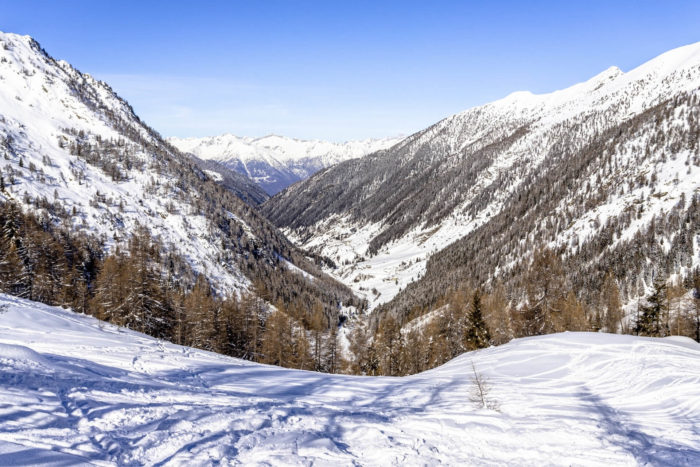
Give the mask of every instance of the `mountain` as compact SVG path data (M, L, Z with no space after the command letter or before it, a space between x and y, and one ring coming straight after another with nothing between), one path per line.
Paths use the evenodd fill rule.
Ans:
M332 258L340 267L332 273L370 301L370 305L406 319L411 312L436 308L445 294L462 282L481 287L504 283L512 304L524 303L533 252L543 248L554 250L572 290L588 304L596 300L606 274L612 273L626 301L645 294L655 277L683 277L700 264L700 43L674 49L626 73L613 66L585 82L549 94L513 93L506 98L453 115L381 152L338 164L286 189L263 205L262 212L303 248Z
M200 169L216 182L235 194L241 199L252 206L257 206L268 200L270 197L260 186L251 179L240 173L230 169L223 163L213 160L202 160L193 155L192 157L195 163Z
M403 138L371 139L338 143L315 140L302 140L274 135L258 138L240 137L228 134L204 138L168 138L169 142L184 152L193 154L201 159L219 161L231 169L249 177L261 186L268 194L273 195L294 183L307 178L318 171L342 161L361 157L367 154L388 148L399 142Z
M697 427L700 393L700 345L684 338L652 338L589 333L566 333L515 340L502 346L467 353L432 371L401 378L361 377L322 374L262 365L164 342L75 313L0 294L0 460L1 465L132 465L286 464L303 465L438 465L698 465L700 461ZM483 381L486 408L475 394L475 374Z
M188 291L198 275L205 278L219 296L240 296L244 293L263 293L269 302L292 296L309 301L320 300L328 314L336 315L340 303L352 302L352 293L323 274L307 256L292 245L277 229L237 196L249 197L254 205L267 197L246 179L229 173L226 169L183 155L137 117L132 108L107 85L48 55L33 38L0 32L0 205L15 205L36 217L23 217L10 206L0 210L8 225L2 232L1 266L17 252L23 278L7 285L19 294L34 297L37 284L37 236L56 246L38 256L63 266L53 272L59 288L63 273L74 264L63 265L64 259L74 255L67 246L79 236L85 237L77 243L88 245L91 257L124 252L134 233L145 228L159 254L147 253L154 258L160 257L159 276L170 275L173 282ZM82 268L80 280L93 281L95 272ZM56 292L48 302L59 300Z

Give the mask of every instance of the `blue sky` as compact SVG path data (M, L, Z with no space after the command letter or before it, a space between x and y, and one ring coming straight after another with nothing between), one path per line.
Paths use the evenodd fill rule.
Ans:
M144 120L166 136L204 136L228 132L252 137L273 133L298 137L337 140L408 134L451 114L504 96L514 91L550 92L585 80L614 64L626 71L671 48L700 41L700 1L529 1L525 2L371 1L197 1L132 2L0 0L0 30L33 35L49 53L106 82L130 102Z

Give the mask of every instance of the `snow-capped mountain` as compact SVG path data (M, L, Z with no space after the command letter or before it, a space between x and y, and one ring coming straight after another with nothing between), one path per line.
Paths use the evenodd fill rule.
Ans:
M323 374L261 365L164 342L75 313L0 294L0 464L5 465L207 465L211 464L376 465L698 465L700 461L697 421L700 417L700 345L686 338L653 338L587 333L567 333L515 340L502 346L467 353L432 371L401 378L363 377ZM475 393L475 372L484 380L486 407L482 407Z
M331 257L340 267L332 273L371 301L371 307L392 301L384 308L405 314L413 307L432 307L445 290L464 280L479 286L498 279L522 291L523 271L536 247L549 246L563 257L574 289L583 296L596 290L606 272L613 271L625 298L639 296L655 277L681 274L700 264L700 64L700 42L668 52L626 73L613 66L589 80L546 95L518 92L494 102L453 115L381 152L339 164L287 189L266 203L262 211L301 246Z
M281 136L271 135L260 138L241 137L229 134L219 136L200 138L168 138L169 142L184 152L193 154L201 159L219 161L234 170L249 177L259 184L269 195L274 195L293 183L307 178L318 171L343 161L360 157L381 150L386 149L400 142L403 138L370 139L338 143L316 140L302 140Z
M295 274L287 265L292 263L309 274L318 276L319 270L273 226L234 194L238 189L245 193L250 187L238 185L235 179L200 167L188 156L182 154L136 116L129 104L117 96L108 85L78 71L65 62L53 60L31 37L0 33L0 174L2 178L0 202L15 202L73 233L82 233L100 240L108 251L124 242L138 226L146 226L152 237L157 238L166 250L184 259L195 273L203 274L218 292L233 295L250 289L254 280L268 281L276 270L280 275ZM313 289L319 289L299 274L295 280ZM257 193L257 202L264 200L265 193ZM228 183L229 191L215 181Z

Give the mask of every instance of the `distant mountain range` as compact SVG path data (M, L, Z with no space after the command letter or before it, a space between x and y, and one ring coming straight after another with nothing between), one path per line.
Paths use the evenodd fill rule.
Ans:
M403 138L370 139L338 143L316 140L301 140L282 136L272 135L260 138L241 137L229 134L219 136L200 138L168 138L169 142L185 153L190 153L203 160L220 162L230 169L249 177L257 183L270 195L274 195L290 185L307 178L320 170L350 159L358 158L371 153L388 148L400 142Z

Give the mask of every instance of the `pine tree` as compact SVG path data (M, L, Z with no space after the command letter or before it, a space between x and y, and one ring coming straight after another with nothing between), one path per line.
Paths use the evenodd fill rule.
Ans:
M637 335L657 337L668 335L668 329L665 328L664 321L664 317L667 310L666 289L666 283L662 280L657 280L654 284L654 290L651 295L647 300L647 305L641 307L641 315L638 319L635 326L635 331Z
M481 292L477 289L473 293L469 315L469 324L466 335L466 347L470 350L488 347L490 343L490 335L483 317L481 298Z

